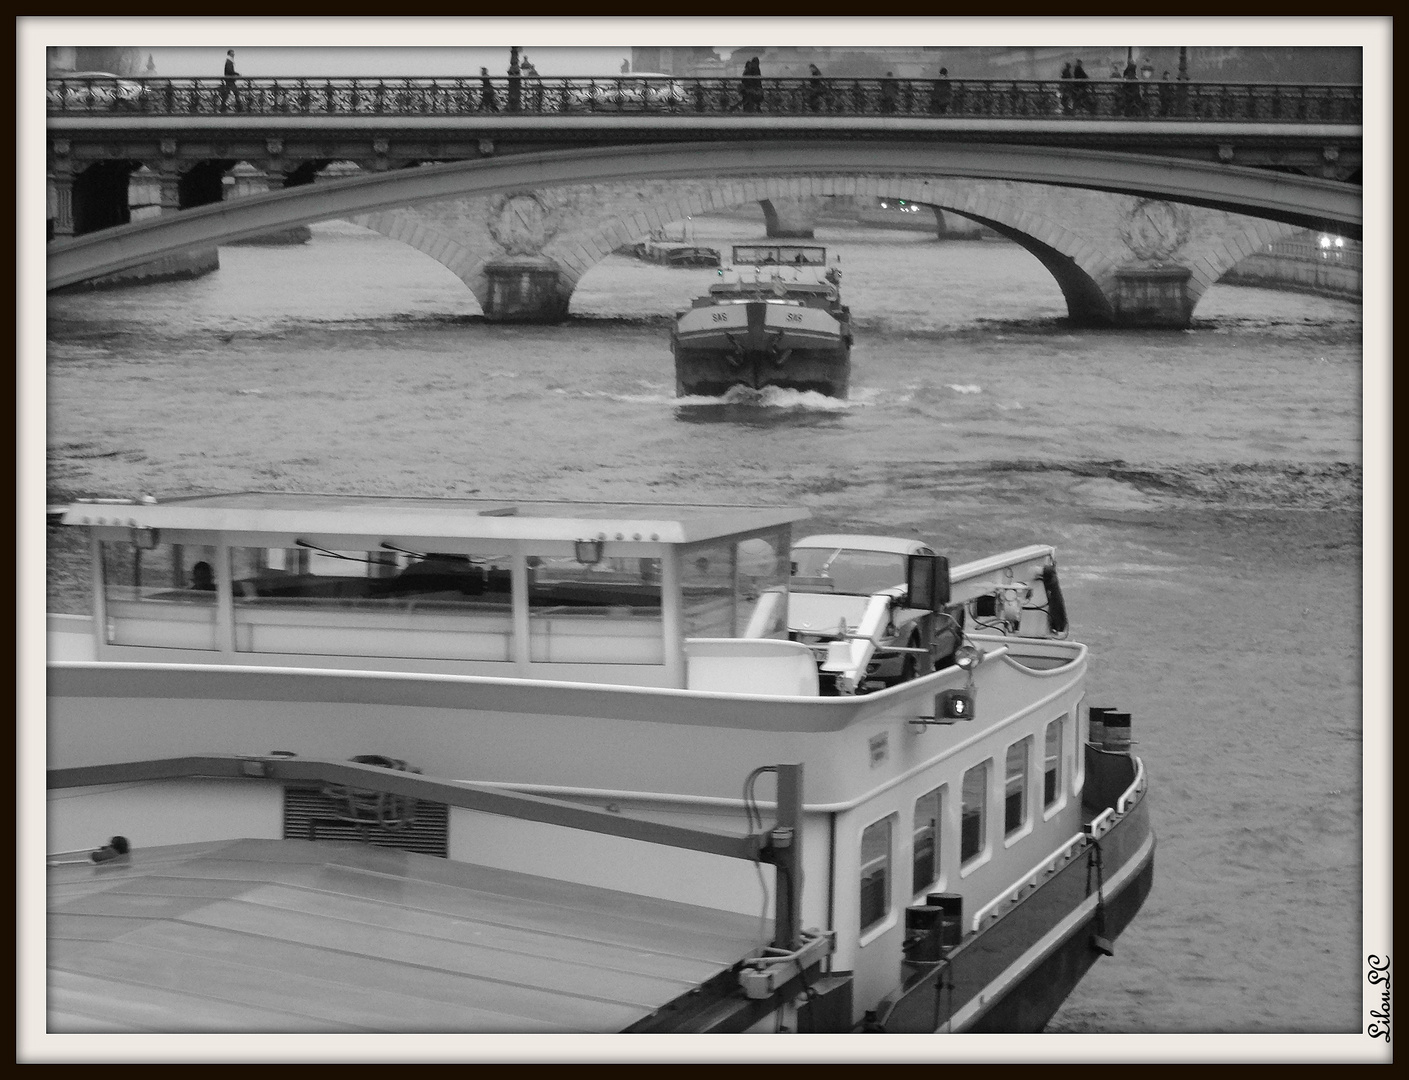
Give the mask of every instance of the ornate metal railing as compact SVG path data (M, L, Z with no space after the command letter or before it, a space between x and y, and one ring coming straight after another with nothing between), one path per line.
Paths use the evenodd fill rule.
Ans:
M623 76L608 78L239 78L235 79L61 78L48 80L47 97L49 114L197 116L236 115L263 116L438 116L493 115L552 116L580 114L936 117L1081 120L1096 119L1359 124L1362 120L1362 87L1348 84L1223 83L1182 81L773 78L680 78Z
M1279 241L1266 245L1261 253L1285 260L1341 266L1357 270L1362 269L1363 250L1360 244L1337 237L1327 245L1303 241Z

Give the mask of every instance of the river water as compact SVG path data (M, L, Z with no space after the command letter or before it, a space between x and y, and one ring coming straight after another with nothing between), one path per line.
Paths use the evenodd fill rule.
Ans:
M1360 1025L1361 735L1361 307L1345 301L1223 285L1209 290L1185 333L1071 330L1058 288L1036 259L1007 242L937 242L918 234L823 226L816 240L842 256L843 294L855 317L852 394L846 402L791 392L677 401L668 344L669 315L707 287L713 270L664 269L613 255L583 277L564 326L489 325L458 279L411 248L336 222L299 248L223 247L220 271L200 280L48 300L48 498L249 489L741 502L808 506L819 530L922 534L957 562L1038 541L1056 544L1074 636L1093 646L1089 701L1131 710L1159 841L1154 892L1109 959L1100 960L1048 1027L1057 1032L1356 1032ZM81 560L51 531L50 610L85 610ZM762 239L762 215L691 221L698 242Z

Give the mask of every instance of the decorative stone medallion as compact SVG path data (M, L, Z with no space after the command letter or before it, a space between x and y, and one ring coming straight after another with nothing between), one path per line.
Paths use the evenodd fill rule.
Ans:
M532 255L540 253L557 232L561 221L561 212L548 204L539 193L521 192L496 197L489 206L488 227L493 238L506 253L512 255Z
M1121 227L1121 236L1137 259L1148 261L1168 261L1187 242L1190 232L1190 222L1187 209L1164 201L1139 198L1131 209Z

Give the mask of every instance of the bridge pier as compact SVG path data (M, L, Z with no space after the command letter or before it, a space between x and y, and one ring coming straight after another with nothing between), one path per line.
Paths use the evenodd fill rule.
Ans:
M1120 267L1113 276L1110 299L1115 324L1120 327L1185 329L1190 325L1193 303L1188 288L1192 273L1188 267L1173 265L1137 266Z
M260 195L283 187L283 175L276 177L246 161L240 161L223 177L223 201L255 195ZM232 242L236 245L265 246L297 245L311 241L311 231L308 225L299 225Z
M816 198L789 199L785 197L759 200L765 216L766 234L768 238L809 239L814 237L815 223L821 208L821 200Z
M483 267L487 281L487 298L481 303L485 316L490 321L512 323L554 323L562 321L568 313L569 294L562 288L562 275L558 264L550 257L530 255L509 255L489 261Z

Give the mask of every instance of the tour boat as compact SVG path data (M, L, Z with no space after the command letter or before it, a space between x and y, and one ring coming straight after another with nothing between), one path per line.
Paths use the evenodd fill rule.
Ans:
M849 389L852 335L849 309L840 302L840 270L828 265L825 247L790 244L734 245L730 266L720 268L718 280L692 306L677 313L671 340L676 369L677 396L721 396L736 385L756 389L771 386L814 392L845 399Z
M794 599L826 597L829 568L812 561L794 578L792 529L808 512L778 508L394 498L247 492L162 500L75 502L61 522L88 531L94 587L92 615L50 615L48 632L48 1031L537 1032L1037 1032L1135 915L1152 883L1154 845L1143 764L1130 753L1130 715L1086 700L1087 647L1067 638L1052 548L1038 544L953 567L932 549L897 549L906 581L842 611L825 644L791 626ZM930 614L962 639L931 649L910 677L865 693L868 654L898 647L888 621Z

